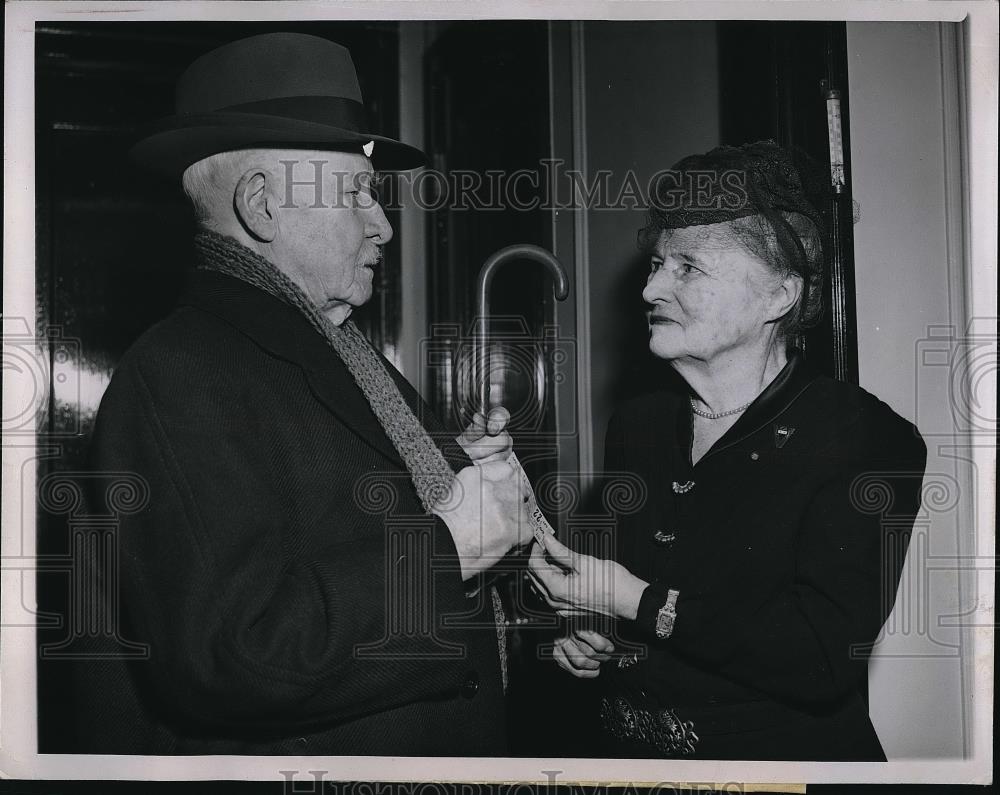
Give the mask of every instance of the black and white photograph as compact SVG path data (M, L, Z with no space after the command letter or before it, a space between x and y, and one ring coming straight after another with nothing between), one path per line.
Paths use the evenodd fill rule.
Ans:
M266 780L303 793L328 782L585 782L803 793L807 784L992 783L996 437L998 5L994 2L577 4L78 2L9 2L5 8L5 192L3 322L3 530L0 662L0 776L18 779Z

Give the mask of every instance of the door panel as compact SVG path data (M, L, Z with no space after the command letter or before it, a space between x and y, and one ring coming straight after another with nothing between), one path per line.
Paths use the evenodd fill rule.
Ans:
M850 173L849 108L847 82L846 25L841 22L719 22L718 27L722 143L730 145L771 138L783 146L799 149L816 163L822 179L828 179L830 160L825 91L839 90L846 185L841 193L828 196L823 209L829 219L831 248L826 252L827 278L824 284L824 314L819 324L806 332L800 342L814 366L833 377L857 384L858 377L853 245L853 208Z

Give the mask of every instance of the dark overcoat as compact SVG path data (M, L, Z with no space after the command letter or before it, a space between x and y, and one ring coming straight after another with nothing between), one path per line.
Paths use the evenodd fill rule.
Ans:
M148 645L147 660L89 661L80 664L79 722L82 751L153 754L502 755L506 745L496 630L486 588L468 598L451 536L441 520L425 515L400 458L344 365L299 312L274 297L225 275L195 270L187 296L171 315L144 334L122 359L103 398L93 438L92 461L98 471L138 474L148 486L148 505L122 519L116 530L120 561L116 578L127 640ZM469 463L406 381L389 367L405 398L444 448L455 469Z
M656 756L671 746L627 737L630 708L661 716L675 729L689 721L695 759L884 759L866 708L868 655L893 605L909 536L920 505L926 449L916 428L862 388L817 375L796 352L775 381L693 467L690 455L692 416L686 395L666 393L645 396L621 408L608 427L607 470L635 475L645 484L646 501L618 524L618 557L630 570L653 584L642 596L637 621L620 630L641 648L636 664L612 665L601 678L606 687L604 755ZM656 616L670 588L679 591L673 635L662 641L655 636Z

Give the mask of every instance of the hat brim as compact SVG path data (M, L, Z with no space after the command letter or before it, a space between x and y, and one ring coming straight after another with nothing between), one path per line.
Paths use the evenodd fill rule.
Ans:
M385 136L341 128L320 123L253 113L213 112L204 114L171 116L146 129L144 137L133 146L129 153L130 158L139 165L169 177L179 178L188 166L212 154L250 148L283 148L327 150L334 151L359 147L369 142L376 142L371 157L375 169L381 171L396 171L416 168L427 165L426 155L418 149Z

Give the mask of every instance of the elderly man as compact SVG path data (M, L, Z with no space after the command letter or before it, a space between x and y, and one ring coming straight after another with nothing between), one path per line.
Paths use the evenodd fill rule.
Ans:
M370 191L372 160L383 169L416 166L421 153L366 129L354 66L346 49L310 35L270 34L234 42L198 59L180 78L177 115L160 123L132 152L137 161L182 181L198 218L197 263L186 295L175 312L147 332L123 358L103 399L92 444L96 470L138 473L149 486L149 504L119 527L121 602L129 638L149 645L147 660L86 663L80 696L83 744L96 752L198 754L503 755L503 618L493 590L476 581L492 564L532 537L516 475L504 459L505 433L470 457L435 421L410 385L362 337L348 316L372 296L372 272L393 232Z

